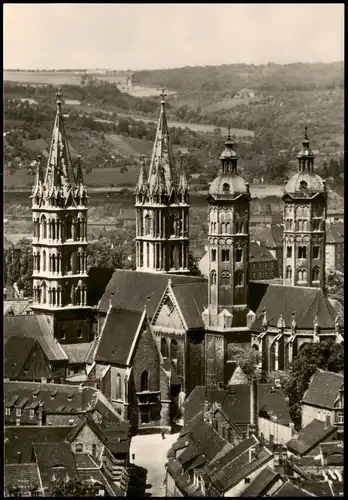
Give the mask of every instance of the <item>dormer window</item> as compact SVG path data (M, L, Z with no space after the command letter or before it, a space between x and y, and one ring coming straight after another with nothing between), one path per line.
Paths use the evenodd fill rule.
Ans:
M300 184L300 190L306 190L308 186L306 181L301 181Z
M230 185L228 183L224 183L222 187L223 193L224 194L229 194L230 192Z
M29 418L32 419L34 418L34 409L30 409L29 412Z

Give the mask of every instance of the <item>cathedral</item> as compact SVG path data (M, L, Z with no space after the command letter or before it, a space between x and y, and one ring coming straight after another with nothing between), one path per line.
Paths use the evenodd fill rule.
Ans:
M229 133L222 153L217 176L210 186L208 198L208 252L209 270L206 277L191 276L188 267L189 243L189 187L183 159L175 163L172 152L163 91L156 135L149 168L143 158L135 191L136 231L136 271L116 269L94 301L89 298L90 279L99 279L98 269L94 274L87 272L87 188L83 180L81 159L74 165L71 158L63 120L61 95L58 91L57 108L48 160L45 170L39 162L32 194L34 268L33 273L33 309L37 318L36 327L21 334L37 338L52 365L57 361L66 369L64 380L97 386L109 399L120 414L129 421L136 432L148 427L168 429L181 410L185 399L197 385L228 385L233 374L233 347L253 348L261 353L260 369L265 373L287 369L303 344L329 338L342 341L342 327L337 304L325 296L325 223L327 204L326 184L314 171L314 155L310 147L306 131L298 157L298 170L285 185L283 246L284 284L249 280L249 228L251 196L249 184L238 174L238 153ZM5 337L12 337L26 328L15 318L7 318Z

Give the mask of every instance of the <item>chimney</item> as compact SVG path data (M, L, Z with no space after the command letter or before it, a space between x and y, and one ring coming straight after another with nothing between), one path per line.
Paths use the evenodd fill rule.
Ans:
M39 421L39 426L42 426L43 424L43 410L44 404L41 400L39 403L38 417Z
M289 423L289 427L291 430L291 435L293 436L295 433L295 424L292 422Z
M258 386L257 382L255 378L253 378L251 382L250 389L250 424L251 430L250 428L251 433L255 433L257 436L258 430Z

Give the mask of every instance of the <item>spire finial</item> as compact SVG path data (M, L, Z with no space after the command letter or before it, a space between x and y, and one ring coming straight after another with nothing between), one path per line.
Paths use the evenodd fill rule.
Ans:
M229 142L231 139L230 130L231 132L231 128L229 125L228 130L228 138Z
M61 91L60 87L58 87L56 95L57 99L57 104L60 105L61 105L62 102L61 99L63 95L62 91Z
M165 92L165 90L166 89L162 88L161 97L162 98L161 103L162 105L165 104L166 100L165 102L165 98L167 95Z
M308 126L305 126L305 136L304 136L307 141L308 139L308 132L307 134L308 130Z

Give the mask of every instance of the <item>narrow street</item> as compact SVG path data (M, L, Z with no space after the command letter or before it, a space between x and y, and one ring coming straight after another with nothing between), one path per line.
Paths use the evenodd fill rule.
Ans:
M165 475L165 464L167 460L166 456L168 451L172 445L178 438L178 434L166 435L164 440L160 434L153 434L149 435L133 436L130 451L131 463L133 463L137 466L142 467L147 470L146 484L149 486L146 489L146 496L164 496L165 492L165 487L164 483ZM132 454L135 454L135 461L132 460Z

